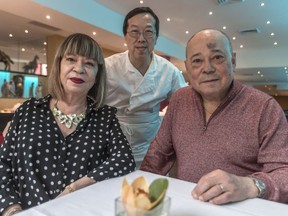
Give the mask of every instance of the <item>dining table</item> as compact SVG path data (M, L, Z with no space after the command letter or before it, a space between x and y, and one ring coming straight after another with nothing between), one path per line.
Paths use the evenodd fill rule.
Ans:
M99 182L61 197L23 211L17 214L17 216L66 216L115 216L115 200L121 195L122 183L125 177L128 183L130 183L138 177L143 176L146 178L149 184L154 180L160 178L166 178L168 181L168 188L166 193L171 199L171 206L169 216L288 216L288 205L286 204L266 200L258 198L248 199L243 201L221 205L217 205L193 199L191 192L196 185L195 183L189 182L166 176L159 175L139 170L137 170L125 176L110 179Z

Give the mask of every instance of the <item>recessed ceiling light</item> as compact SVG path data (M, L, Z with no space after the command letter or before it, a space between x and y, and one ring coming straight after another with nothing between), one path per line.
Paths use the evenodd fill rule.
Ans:
M226 29L226 26L221 27L224 29Z
M263 77L265 75L261 74L260 76Z
M269 20L265 23L270 24L271 22Z
M243 48L245 46L241 45L240 44L240 48Z
M9 34L9 37L13 37L13 34Z
M124 46L127 47L127 45L128 44L124 43Z
M262 2L261 5L261 7L265 6L265 3Z
M209 15L213 15L213 12L211 11L210 10Z
M184 32L187 34L189 34L189 31Z
M262 72L258 71L257 73L260 74Z
M140 1L140 4L143 4L144 2L145 1Z
M271 35L272 36L276 35L272 32Z
M98 33L94 32L91 34L95 35Z
M170 18L167 18L168 23L170 20Z
M42 43L45 45L47 45L47 42Z
M50 15L46 15L46 19L51 19Z
M278 43L276 42L274 42L275 47Z
M26 29L25 32L26 34L30 32Z
M25 50L25 48L20 49L24 52Z
M236 37L231 38L234 40L236 40Z
M285 70L287 70L287 67L284 67Z

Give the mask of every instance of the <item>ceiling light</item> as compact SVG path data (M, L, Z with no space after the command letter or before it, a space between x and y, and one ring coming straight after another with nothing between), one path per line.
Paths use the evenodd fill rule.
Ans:
M98 33L94 32L91 34L95 35Z
M241 45L240 44L240 48L243 48L245 46Z
M236 37L231 38L234 40L236 40Z
M47 45L47 42L42 43L45 45Z
M25 48L20 49L24 52L25 50Z
M271 36L274 36L276 34L272 33L271 32Z
M170 18L167 18L168 23L170 20Z
M268 21L265 23L269 24L272 22Z
M25 30L26 35L28 33L30 32L27 30Z
M224 29L226 29L226 26L221 27Z
M260 74L262 72L258 71L257 73Z
M46 19L51 19L50 15L46 15Z
M261 74L260 76L263 77L265 75Z
M184 32L187 34L189 34L189 31Z
M275 47L278 43L276 42L274 42Z
M144 2L145 1L140 1L140 4L143 4Z
M124 43L124 46L127 47L127 45L128 44Z
M285 70L287 70L287 67L284 67Z
M261 3L261 7L263 7L265 4L266 3Z
M211 11L210 10L209 15L212 15L214 13Z
M9 37L13 37L13 34L9 34Z

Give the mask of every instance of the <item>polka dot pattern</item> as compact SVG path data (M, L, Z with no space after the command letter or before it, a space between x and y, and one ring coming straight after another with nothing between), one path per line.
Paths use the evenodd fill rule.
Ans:
M93 179L97 182L107 179L124 175L134 171L135 167L135 163L130 146L122 132L116 116L116 108L107 106L97 109L93 107L92 101L88 98L88 106L86 118L78 125L76 130L71 134L64 138L49 107L50 94L41 100L31 99L27 101L15 112L10 129L3 144L0 148L0 213L9 205L19 203L25 209L42 203L57 197L66 186L82 177L87 176Z

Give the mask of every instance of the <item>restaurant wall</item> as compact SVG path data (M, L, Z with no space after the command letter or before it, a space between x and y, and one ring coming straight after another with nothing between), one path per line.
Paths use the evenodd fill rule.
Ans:
M284 110L288 110L288 96L274 96L274 97L280 105Z

